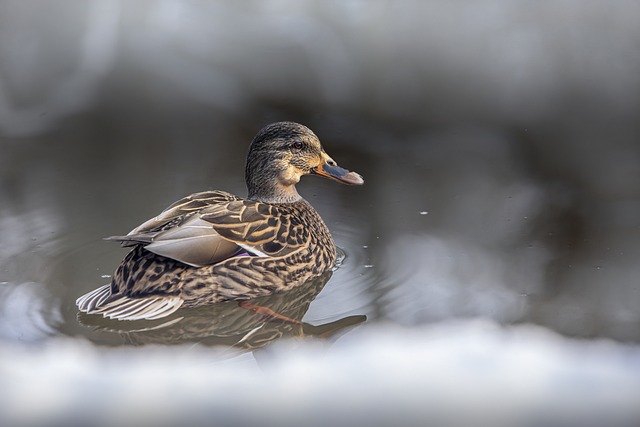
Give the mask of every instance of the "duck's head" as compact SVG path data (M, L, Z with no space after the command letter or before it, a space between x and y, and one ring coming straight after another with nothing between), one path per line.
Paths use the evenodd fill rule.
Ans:
M324 151L318 138L311 130L304 126L293 122L278 122L266 126L260 130L252 142L247 157L245 176L250 199L273 203L284 203L297 201L301 198L294 187L303 175L314 174L326 177L346 184L361 185L365 182L360 175L342 168Z

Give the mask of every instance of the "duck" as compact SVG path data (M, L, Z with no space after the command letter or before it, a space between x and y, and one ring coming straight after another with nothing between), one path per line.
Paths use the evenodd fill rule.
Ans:
M286 291L302 285L332 269L336 263L337 253L334 241L325 223L313 207L297 192L296 185L304 175L316 175L348 185L362 185L365 179L359 174L340 167L326 152L317 136L306 126L292 122L276 122L263 127L250 143L245 166L246 198L218 190L198 192L176 201L156 216L146 221L123 236L111 236L106 239L120 242L123 247L131 248L112 276L111 282L81 296L75 301L79 311L118 320L152 320L167 317L181 308L192 308L231 300L244 301Z

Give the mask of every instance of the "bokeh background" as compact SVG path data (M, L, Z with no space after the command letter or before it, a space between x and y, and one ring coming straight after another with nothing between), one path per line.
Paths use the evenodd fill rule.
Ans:
M602 396L583 396L585 402L601 402L595 408L632 425L638 417L640 317L640 2L592 0L524 1L227 1L11 1L0 1L0 364L14 386L50 373L26 368L24 364L62 366L51 380L62 391L122 384L103 376L100 363L122 364L123 355L138 360L153 351L159 373L176 348L128 348L124 334L90 329L76 319L75 297L106 282L125 252L101 237L124 233L183 195L207 189L224 189L244 196L243 163L249 141L264 124L281 120L299 121L315 131L334 160L365 177L365 187L351 188L308 177L298 189L318 209L347 258L309 308L304 320L315 325L364 314L368 321L331 342L334 364L318 364L332 377L366 380L370 376L353 373L353 363L364 363L379 384L395 384L401 396L418 390L431 398L443 390L437 386L478 374L479 369L460 372L469 341L479 345L501 379L535 368L544 379L574 367L559 383L576 393L585 383L616 391L612 412L604 411ZM243 352L242 362L215 365L221 381L203 384L182 381L182 387L215 394L234 387L234 369L252 364ZM363 422L397 421L391 396L349 385L341 390L388 404ZM269 353L276 364L260 381L287 378L288 344L275 343ZM4 408L6 420L45 423L47 418L25 417L27 398L15 387L6 392L22 404ZM576 412L552 386L537 388L536 405L546 408L555 403L572 414ZM291 376L318 362L318 342L304 341ZM464 399L477 400L489 384L499 391L518 386L530 398L530 380L484 384ZM88 413L78 415L58 401L41 410L84 423L91 419ZM413 367L418 378L434 378L434 385L383 369L375 361ZM432 408L409 399L405 412L428 419ZM337 384L322 382L306 389L308 396L336 393ZM220 348L199 345L197 357L218 360ZM320 407L343 402L324 399L295 414L324 413ZM532 415L531 407L513 405L516 421ZM536 355L537 360L504 356L501 350L511 345L516 354ZM69 357L85 367L82 375L64 365ZM246 401L228 397L224 408L240 408ZM147 380L134 361L129 377ZM442 357L432 365L422 363L434 352ZM275 386L286 395L292 390L284 382ZM91 396L70 394L67 403ZM161 385L179 390L170 377ZM580 360L579 354L592 354L590 361Z

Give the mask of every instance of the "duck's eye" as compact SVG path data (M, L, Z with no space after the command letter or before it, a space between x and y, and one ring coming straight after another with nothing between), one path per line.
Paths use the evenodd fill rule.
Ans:
M301 150L304 146L303 142L299 141L295 141L291 146L293 146L291 147L297 150Z

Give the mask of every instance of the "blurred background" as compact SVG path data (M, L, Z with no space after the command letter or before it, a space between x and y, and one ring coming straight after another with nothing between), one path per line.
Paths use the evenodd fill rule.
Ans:
M347 257L307 310L304 320L315 325L363 315L368 320L358 327L374 341L387 336L389 324L402 329L410 341L421 341L424 330L462 321L487 321L504 327L532 324L565 337L613 341L633 349L640 340L640 34L638 1L573 0L401 1L132 1L114 0L38 2L2 0L0 6L0 336L5 346L43 343L58 339L114 345L130 343L120 334L90 329L77 320L74 298L106 282L125 252L101 237L124 233L188 193L217 188L245 196L243 169L247 146L261 126L279 120L297 121L311 127L340 166L362 173L366 184L356 189L307 177L298 190L319 210Z

